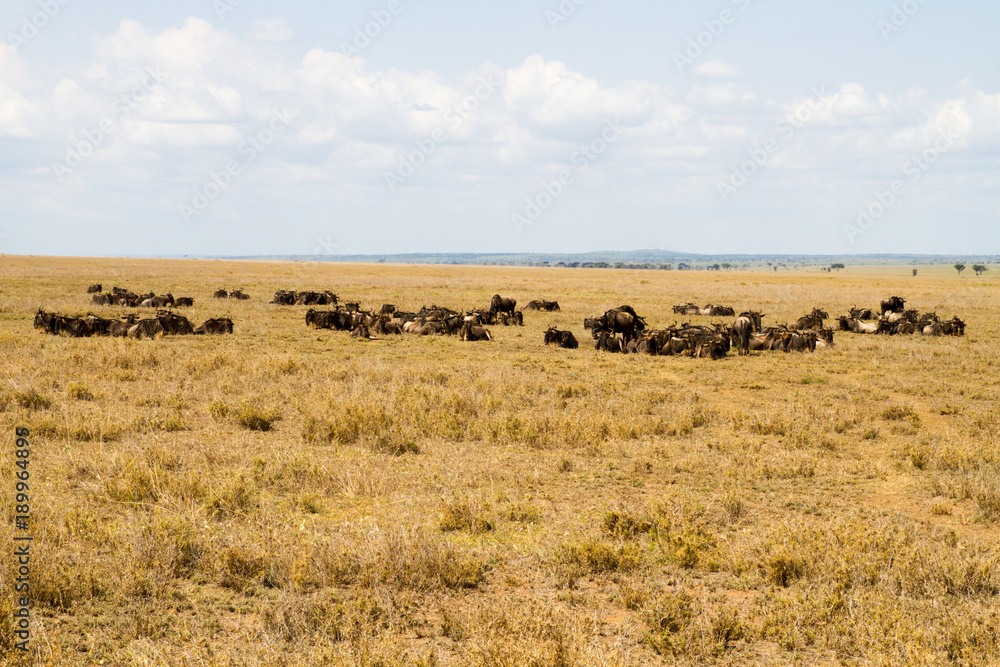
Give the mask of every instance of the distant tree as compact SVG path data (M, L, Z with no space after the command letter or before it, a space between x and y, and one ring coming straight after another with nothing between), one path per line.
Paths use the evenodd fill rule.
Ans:
M957 263L952 266L955 268L960 276L961 272L965 270L966 266L966 265L961 263Z
M982 273L988 270L987 266L980 264L976 264L971 267L978 277L983 274Z
M917 276L918 270L914 268L913 270L912 268L912 274L914 277Z
M721 269L721 265L719 263L715 263L709 267L713 270L718 271Z
M727 262L723 262L721 265L722 268L726 270L729 270L732 266L731 264Z
M835 264L831 264L831 269L838 270L838 271L842 269L846 268L844 264L840 263L833 263Z
M690 269L690 266L686 263L682 263L677 264L677 269L680 270L686 270Z

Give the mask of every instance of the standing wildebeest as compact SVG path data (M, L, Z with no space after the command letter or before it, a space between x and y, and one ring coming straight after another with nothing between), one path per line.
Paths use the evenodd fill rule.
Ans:
M738 345L738 355L749 354L750 335L761 330L761 320L764 315L758 312L752 311L741 313L734 323L731 333L732 341Z
M92 284L87 288L87 293L98 293L102 292L102 284Z
M207 320L194 329L194 334L202 335L203 334L233 334L233 324L230 318L213 318Z
M474 325L470 322L465 322L460 330L459 335L460 340L465 341L491 341L492 339L489 330L483 327Z
M592 333L595 339L603 329L613 334L622 333L625 346L645 329L645 321L637 315L632 307L627 304L619 307L608 310L600 318L588 318L584 320L584 327L592 330Z
M904 310L905 299L897 296L893 296L888 299L881 301L881 314L884 316L886 312L898 312Z
M502 297L498 293L492 297L491 301L490 310L494 312L514 312L517 303L515 299Z
M544 332L544 341L546 345L554 343L564 348L571 349L576 349L580 346L571 331L561 331L553 327L551 327Z

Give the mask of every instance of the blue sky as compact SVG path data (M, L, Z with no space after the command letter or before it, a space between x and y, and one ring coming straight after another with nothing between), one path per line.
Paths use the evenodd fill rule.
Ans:
M691 252L996 254L1000 161L1000 5L983 1L847 0L836 3L747 0L680 3L579 0L491 3L409 0L342 3L206 0L163 3L7 0L0 24L0 253L101 255L209 255L434 252L565 252L656 247Z

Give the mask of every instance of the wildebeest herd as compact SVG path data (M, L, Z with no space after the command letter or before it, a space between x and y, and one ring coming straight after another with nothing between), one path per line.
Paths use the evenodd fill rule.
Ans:
M864 334L911 335L916 333L933 336L964 335L966 323L956 316L950 320L942 321L935 312L921 313L915 309L905 309L905 299L894 296L881 302L881 315L877 317L872 309L852 307L847 316L838 317L838 330Z
M371 339L373 335L407 334L424 335L438 334L445 335L456 335L463 341L492 341L492 335L485 325L523 326L523 312L516 309L516 300L494 295L488 309L459 310L435 305L422 307L418 312L408 312L400 310L393 304L383 304L378 311L362 311L358 303L346 303L333 309L322 311L311 309L305 315L306 324L314 327L351 332L352 338ZM553 309L558 309L556 302L535 302L555 305Z
M228 318L214 318L207 320L197 327L192 327L187 318L167 310L158 310L155 318L140 318L139 314L131 313L119 318L105 318L90 314L84 317L74 317L51 313L38 309L34 319L34 327L49 334L73 337L108 336L112 337L153 338L162 335L208 334L233 333L233 322Z
M137 294L125 288L113 287L111 293L102 293L102 284L95 284L88 287L87 293L94 294L91 301L92 305L115 305L127 307L139 307L162 308L169 306L178 307L188 307L193 305L193 297L179 297L175 299L172 294L158 295L152 292L141 294Z
M653 330L630 304L609 309L600 316L584 319L584 329L591 331L595 349L609 352L657 355L684 355L700 358L723 359L734 346L741 355L756 351L811 351L833 345L834 330L878 334L964 335L965 323L957 317L944 321L935 314L905 308L906 300L895 295L880 302L880 310L852 307L847 315L836 318L836 328L823 326L830 314L818 307L789 325L762 326L763 312L743 311L732 324L679 324ZM357 302L342 302L331 290L311 291L278 290L270 303L280 305L333 305L329 310L309 309L304 316L306 324L315 328L348 331L353 338L369 340L377 336L398 334L433 335L455 335L462 341L490 341L494 339L487 326L523 325L523 314L515 299L494 294L488 308L461 310L433 305L414 312L404 311L389 303L376 310L363 311ZM193 305L193 298L149 293L140 295L117 287L105 295L99 283L87 288L101 304L158 307L156 317L143 318L134 313L110 319L90 314L84 317L71 317L39 310L35 317L35 327L46 332L74 337L103 336L146 338L169 335L233 333L233 324L229 318L212 318L194 328L186 318L163 307ZM690 303L672 306L675 314L721 317L736 316L732 307L709 304L702 308ZM579 343L572 332L551 326L544 331L544 344L577 350ZM554 312L560 309L558 302L539 299L527 302L525 310ZM216 298L250 299L240 290L214 292Z

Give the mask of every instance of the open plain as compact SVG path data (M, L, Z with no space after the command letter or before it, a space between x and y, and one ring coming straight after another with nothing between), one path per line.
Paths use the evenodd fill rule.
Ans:
M23 257L4 256L0 265L0 415L6 440L0 495L4 554L14 542L14 427L31 429L32 661L52 665L643 665L647 664L992 665L1000 663L1000 301L996 276L960 276L944 267L852 267L840 272L666 271ZM918 309L966 321L965 337L869 336L837 332L834 347L810 353L757 352L718 360L597 353L581 322L614 306L630 303L654 328L678 321L670 306L691 301L762 310L765 324L790 322L818 307L837 315L897 293ZM524 327L491 327L493 342L462 342L454 336L384 336L366 342L304 325L305 307L268 304L277 289L328 289L363 306L486 308L492 295L558 300L560 312L525 312ZM89 283L195 297L182 312L194 325L210 317L232 318L233 335L171 336L150 340L52 337L32 328L35 310L113 315L137 309L90 305ZM0 592L0 654L13 665L14 560L4 557ZM543 346L543 332L550 324L576 333L579 350ZM243 288L248 301L213 300L217 288ZM688 317L697 323L733 319Z

